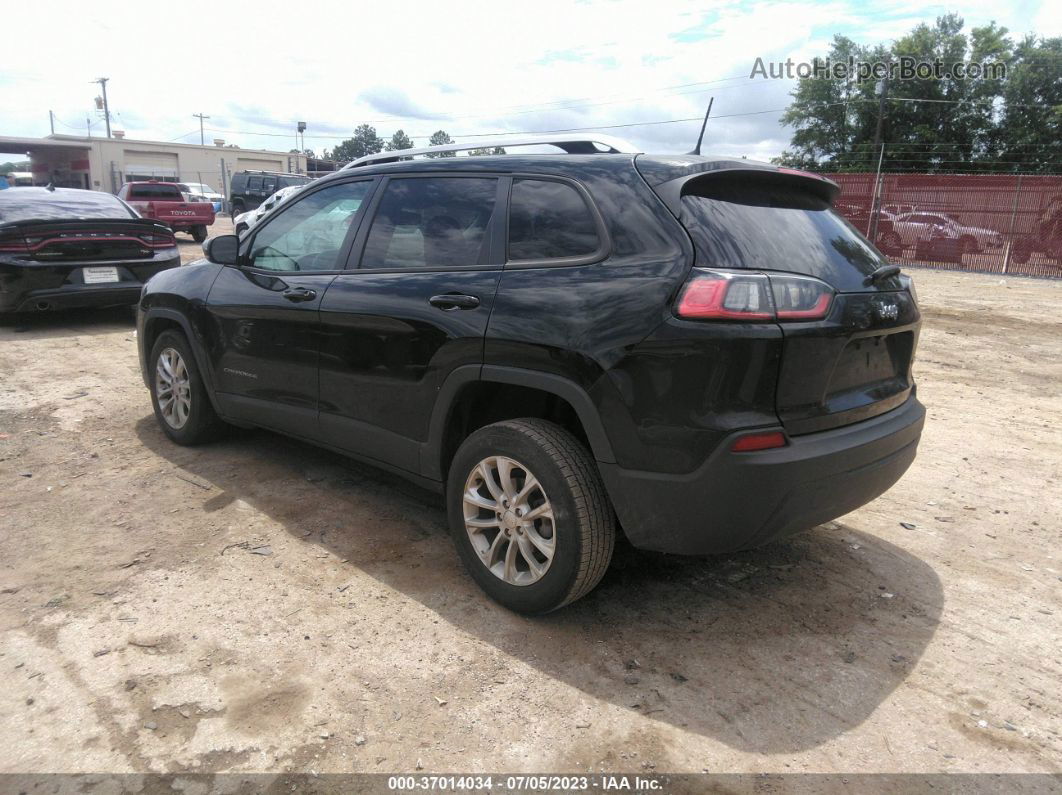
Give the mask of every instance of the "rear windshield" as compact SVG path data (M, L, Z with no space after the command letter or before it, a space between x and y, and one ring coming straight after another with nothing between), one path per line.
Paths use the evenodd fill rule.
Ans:
M175 184L149 184L145 185L134 185L130 187L129 198L135 200L142 199L183 201L183 196L179 187Z
M840 290L863 290L862 278L888 262L860 233L831 208L824 199L788 186L715 179L695 185L683 196L681 220L693 239L697 254L697 264L702 267L788 271L818 277Z
M62 189L51 191L35 188L13 188L0 191L0 222L73 220L86 218L125 219L136 217L127 206L111 194L102 192Z

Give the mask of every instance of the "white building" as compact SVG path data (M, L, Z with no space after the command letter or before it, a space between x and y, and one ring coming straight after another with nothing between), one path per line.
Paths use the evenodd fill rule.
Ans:
M292 153L225 146L222 139L214 139L214 146L126 139L120 131L115 131L112 138L60 135L51 135L44 138L21 138L0 136L0 153L30 160L34 184L99 190L115 193L125 182L150 179L207 184L227 196L230 174L244 170L259 170L298 173L306 173L306 156Z

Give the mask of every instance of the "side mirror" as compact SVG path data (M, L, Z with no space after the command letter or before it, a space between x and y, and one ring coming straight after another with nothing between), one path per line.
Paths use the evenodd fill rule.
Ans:
M204 254L209 261L217 264L228 265L234 265L238 263L239 239L236 235L224 235L208 239L203 245Z

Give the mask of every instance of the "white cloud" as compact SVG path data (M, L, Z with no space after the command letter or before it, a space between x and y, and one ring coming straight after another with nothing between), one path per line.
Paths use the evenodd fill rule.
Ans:
M789 139L774 113L744 116L732 115L786 106L791 85L737 80L665 90L661 88L747 75L756 56L806 60L821 52L835 31L865 42L887 41L946 10L905 0L863 10L856 0L827 0L813 4L764 2L707 5L689 0L642 2L540 2L533 5L481 1L453 4L347 4L309 0L296 5L230 2L211 4L208 14L171 19L157 6L98 0L91 3L39 2L5 10L5 30L38 32L5 37L0 130L9 135L46 135L49 107L57 112L57 132L82 132L87 114L94 119L92 78L107 75L115 125L135 138L198 140L197 111L211 115L208 126L228 131L206 133L245 146L286 149L294 145L295 121L308 121L307 145L320 149L367 120L386 138L399 126L411 135L426 135L441 127L454 134L598 126L701 116L709 96L716 96L708 141L712 151L763 158L776 155ZM1058 13L1048 1L1003 8L983 0L970 0L964 13L968 27L994 18L1019 33L1036 26L1043 35L1059 28ZM652 151L677 151L691 146L699 124L690 123L610 130ZM279 137L248 135L248 131L272 132Z

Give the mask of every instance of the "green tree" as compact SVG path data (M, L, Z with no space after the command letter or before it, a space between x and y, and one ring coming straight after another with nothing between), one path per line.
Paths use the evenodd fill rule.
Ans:
M430 136L429 143L432 146L436 146L454 143L451 137L443 130L438 130ZM455 156L455 152L442 152L438 153L430 153L426 156L431 158L442 157L451 157Z
M362 124L355 129L352 137L345 140L332 149L330 155L332 160L347 162L371 154L375 154L383 150L384 142L377 134L375 128L367 124Z
M486 148L481 148L470 150L468 153L469 156L502 155L507 153L503 147L488 147Z
M996 140L995 158L1030 170L1057 172L1062 162L1062 38L1038 39L1030 36L1025 38L1015 47L1013 62L1003 89L1003 107Z
M894 171L999 170L1001 163L1040 170L1062 165L1062 39L1027 38L1015 46L1005 29L993 23L963 33L964 21L954 13L938 17L933 24L920 24L892 44L869 47L837 35L827 56L834 62L850 57L866 62L896 62L907 57L917 62L1003 64L1007 75L988 74L973 78L947 74L888 80L881 127L885 168ZM879 122L879 100L874 79L801 78L781 122L793 128L790 147L775 162L787 165L828 170L874 170L879 152L874 144Z
M411 138L405 134L403 130L399 128L393 135L390 141L387 143L386 148L389 151L394 151L414 148L414 144Z
M792 150L787 150L780 159L784 165L802 168L815 168L825 160L837 160L837 165L846 162L867 120L860 118L866 113L865 104L869 89L850 75L845 80L808 78L800 80L793 94L794 101L780 119L783 124L796 128L791 140ZM861 61L870 57L870 51L845 36L836 35L826 57L832 62L846 62L850 56Z

